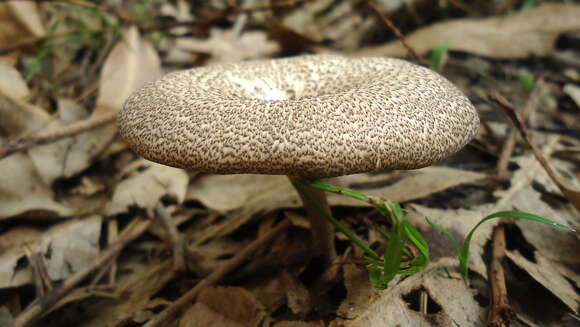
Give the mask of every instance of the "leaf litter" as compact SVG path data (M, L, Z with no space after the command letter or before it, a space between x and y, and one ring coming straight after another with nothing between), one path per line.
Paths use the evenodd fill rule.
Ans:
M398 41L381 46L373 45L386 29L364 3L322 1L282 3L275 10L257 1L242 1L241 8L212 3L194 8L183 1L162 4L164 14L180 23L170 28L148 23L146 12L111 6L106 1L82 11L52 4L0 4L0 51L10 53L0 63L0 299L0 322L20 326L99 326L160 325L184 326L445 326L484 326L490 303L486 281L493 227L507 222L506 278L509 298L521 324L556 326L578 312L578 236L526 221L490 220L477 229L471 246L470 287L461 281L453 251L425 221L425 216L462 238L485 215L502 210L523 210L578 228L578 212L566 190L577 190L577 133L569 130L578 112L576 69L570 68L556 79L551 71L548 104L532 112L528 128L534 135L536 157L515 140L515 151L508 163L508 180L499 183L494 177L493 164L510 125L481 100L494 84L501 90L518 90L520 68L537 73L538 68L530 63L494 62L492 58L526 58L531 54L550 57L559 46L554 40L579 27L574 18L579 6L544 3L532 9L513 10L500 17L445 19L412 32L405 20L394 21L407 29L406 42L421 55L447 42L450 59L438 66L473 99L489 129L450 162L457 168L437 166L408 172L385 172L347 176L328 182L403 203L409 220L424 233L432 247L433 260L426 270L408 277L397 277L386 291L372 290L359 248L352 248L342 235L337 235L340 260L327 271L317 271L310 262L309 225L301 210L297 195L285 176L201 175L140 160L116 139L115 113L137 87L160 76L162 65L171 70L173 53L180 50L187 65L234 61L305 52L349 51L356 55L374 53L405 56ZM99 50L81 42L51 57L59 74L53 76L46 61L37 67L42 74L25 82L22 62L41 62L33 46L53 37L49 15L71 9L113 42ZM373 229L378 215L366 204L333 194L328 198L337 217L375 247L385 247L381 235ZM378 6L393 16L421 18L424 12L412 1ZM185 271L175 268L174 233L183 239ZM482 55L487 71L478 72L470 64L456 65L474 58L470 54ZM522 294L545 299L544 311L533 309ZM7 153L1 147L14 141L35 140ZM156 30L182 32L168 35L156 44ZM499 71L507 77L499 83L487 74ZM35 41L10 48L25 35ZM494 81L477 84L472 81L484 75ZM38 311L37 297L45 300L46 308ZM514 100L522 100L526 92L513 92ZM81 28L70 21L62 25L73 30ZM175 310L173 319L163 318L168 309ZM60 86L47 88L53 78ZM75 71L89 72L81 79ZM118 21L131 22L123 29ZM465 59L452 51L464 51Z

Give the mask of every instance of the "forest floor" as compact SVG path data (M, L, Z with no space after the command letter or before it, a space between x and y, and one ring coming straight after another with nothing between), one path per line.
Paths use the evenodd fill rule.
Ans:
M121 326L462 326L579 326L580 244L577 233L522 219L503 218L486 221L472 234L468 278L462 279L456 249L450 240L426 221L436 223L461 242L482 218L501 211L524 211L576 229L580 224L580 6L570 1L535 1L313 0L101 1L71 0L63 1L5 1L0 3L0 326ZM332 178L324 182L401 203L407 220L423 235L429 246L429 265L411 275L398 274L383 291L371 287L366 254L341 233L336 233L337 260L325 267L314 260L309 223L296 191L286 177L267 175L212 175L165 166L141 158L119 137L115 117L127 98L142 85L172 71L229 62L315 54L401 57L437 71L455 84L474 104L482 121L479 134L464 149L434 166L410 171L383 171ZM344 196L329 193L328 200L335 217L373 249L382 251L390 245L378 227L394 228L376 208ZM418 255L408 246L407 256Z

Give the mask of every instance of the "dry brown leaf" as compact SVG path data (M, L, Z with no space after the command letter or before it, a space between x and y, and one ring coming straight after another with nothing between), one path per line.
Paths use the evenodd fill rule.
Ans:
M6 5L12 15L18 22L22 26L24 26L28 33L29 33L36 37L40 37L45 34L45 30L44 25L41 18L37 1L8 1Z
M449 44L449 50L462 51L495 58L526 58L531 55L540 56L546 56L553 51L556 39L560 34L580 29L580 6L569 4L544 3L535 8L523 10L506 16L483 19L459 19L435 24L419 30L407 36L406 41L418 54L424 54L442 44ZM398 40L379 46L366 48L358 51L356 55L373 56L405 56L407 52Z
M265 31L254 31L246 32L238 37L233 36L231 31L225 31L215 28L210 31L209 39L205 40L199 40L192 38L179 38L176 43L176 47L184 50L202 53L206 53L211 55L211 62L232 62L250 59L256 59L269 57L279 51L280 47L274 42L268 40Z
M301 281L295 276L284 270L281 275L281 282L284 289L286 293L287 301L287 306L291 309L293 313L298 315L302 317L306 316L312 309L312 301L310 293Z
M153 209L162 197L168 195L176 199L180 203L184 200L189 178L187 174L184 170L171 167L159 164L142 159L132 163L124 169L121 175L127 177L121 181L116 187L111 200L106 207L104 212L108 215L114 215L127 212L131 206L136 206L140 208Z
M369 327L378 326L413 326L422 327L445 326L480 327L486 313L485 309L479 306L470 290L465 285L462 279L457 274L453 276L447 272L454 271L457 264L456 259L444 258L437 262L432 263L423 271L409 277L381 292L372 290L368 282L368 273L364 270L359 270L355 273L345 274L345 284L347 288L347 297L341 305L338 311L339 316L350 318L354 320L335 319L335 323L344 326L352 327L359 326ZM438 312L425 315L412 309L404 297L413 292L421 289L427 292L429 296L440 308L433 307L430 309Z
M259 326L260 322L264 319L266 315L261 304L255 299L253 294L243 288L235 287L208 287L200 292L196 303L182 317L179 324L180 327L213 326L217 327L220 326L244 327Z
M53 193L49 186L43 183L32 162L25 154L15 154L13 156L0 160L0 171L10 173L4 173L0 174L0 210L0 220L19 215L32 212L43 212L45 216L50 216L54 215L63 216L67 216L73 214L73 210L55 201Z
M136 26L132 26L123 32L123 37L113 49L109 55L102 68L99 93L96 103L96 107L93 116L97 116L111 111L116 112L120 109L127 98L135 91L145 83L158 79L161 75L161 67L160 60L156 51L150 42L142 39Z

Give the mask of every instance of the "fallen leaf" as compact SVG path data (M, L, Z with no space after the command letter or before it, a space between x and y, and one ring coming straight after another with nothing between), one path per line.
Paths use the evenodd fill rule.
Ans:
M28 86L20 73L17 69L12 66L2 62L0 62L0 90L5 94L15 99L24 100L30 95L30 92Z
M577 86L573 84L566 84L563 89L564 93L571 97L574 102L576 103L577 107L580 107L580 87Z
M206 53L211 55L211 61L215 63L220 62L232 62L253 59L263 58L271 56L280 50L280 47L274 42L268 40L265 31L253 31L245 32L238 37L234 36L231 31L224 31L213 27L210 32L210 37L206 40L200 40L192 38L181 38L177 40L176 47L184 50L202 53Z
M102 219L100 216L94 215L90 217L63 222L53 227L44 233L40 239L38 246L45 260L47 272L52 281L56 281L65 279L74 273L86 267L99 255L100 251L99 240L100 240Z
M23 154L15 154L13 156L0 160L0 171L10 173L4 173L0 174L0 210L0 220L28 213L37 212L43 212L45 216L68 216L73 214L73 210L55 201L53 191L42 181L29 157Z
M196 302L182 317L179 324L180 327L211 326L229 326L236 327L259 326L260 321L262 321L266 315L261 304L256 300L254 295L245 289L237 287L209 287L202 290L199 295Z
M136 26L132 26L123 32L123 37L113 49L109 55L102 68L99 92L96 102L96 107L92 116L97 116L111 111L116 112L121 109L124 102L132 93L146 83L158 79L161 75L161 65L159 57L156 51L150 42L142 39Z
M186 198L199 200L208 207L221 212L226 212L239 209L250 210L255 213L264 210L283 207L288 208L301 207L297 194L293 187L285 176L258 175L208 175L200 178L190 185ZM359 191L379 196L393 201L402 202L419 198L462 184L473 182L486 177L484 174L451 168L439 167L429 167L413 171L399 172L395 180L391 174L364 174L354 175L328 180L328 183L340 186L353 188ZM367 203L328 193L329 203L333 205L366 206Z
M50 121L50 117L48 113L42 109L17 98L12 97L9 92L13 91L13 89L3 89L0 84L0 115L2 118L0 121L0 132L5 135L12 137L13 136L18 136L38 129L46 124Z
M556 39L560 34L580 29L580 6L569 4L543 3L537 7L516 12L505 16L481 19L458 19L439 23L420 29L406 37L406 43L418 53L422 55L442 44L447 44L450 50L467 52L494 58L527 58L531 56L545 56L551 53L554 49ZM378 46L361 49L355 54L366 56L406 56L407 52L399 40Z
M578 294L571 283L555 269L550 269L552 262L544 258L540 255L535 256L537 262L535 263L528 260L518 252L508 251L505 253L510 260L529 274L544 287L555 295L559 299L568 306L572 312L578 314Z
M174 197L180 203L184 200L189 178L187 174L184 170L163 165L142 159L132 163L122 171L121 175L127 177L119 182L115 189L111 200L105 208L106 215L114 215L126 212L133 206L146 209L153 209L157 204L161 198L167 195Z
M48 275L52 281L58 281L66 278L90 264L92 260L99 255L99 243L102 219L98 216L92 216L87 218L71 220L56 225L33 240L28 240L39 252L44 259ZM18 262L26 256L23 247L18 245L3 253L0 263L0 288L16 287L32 283L32 273L30 267L18 268Z
M51 185L56 179L63 178L69 178L88 168L92 164L92 160L106 148L110 143L116 131L115 126L111 125L81 133L72 137L62 139L56 142L35 147L28 151L30 157L34 163L40 176L47 185ZM60 130L67 125L83 119L88 116L88 112L71 99L58 99L58 112L60 120L53 120L43 129L47 133Z
M31 34L36 37L40 37L45 34L45 30L44 25L42 21L37 1L7 1L6 5L9 10L21 26L24 26L27 31Z
M349 327L362 326L366 327L381 326L413 326L422 327L445 326L479 327L485 318L486 310L480 306L474 298L470 290L458 276L449 275L448 271L453 271L457 263L456 259L444 258L439 261L430 264L424 271L410 276L382 292L371 290L369 285L367 272L359 269L357 273L346 277L347 296L338 310L339 316L351 319L337 318L334 322ZM412 309L407 298L410 294L419 291L425 291L434 303L431 307L432 313L424 314ZM366 293L366 297L361 297L361 292ZM355 310L353 306L359 307Z

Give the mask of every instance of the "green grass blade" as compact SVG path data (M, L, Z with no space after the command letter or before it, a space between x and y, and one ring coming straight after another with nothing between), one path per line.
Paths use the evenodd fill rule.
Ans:
M466 281L467 281L469 264L469 255L470 243L473 235L476 229L482 224L486 221L491 219L498 218L510 218L523 219L538 222L569 231L575 231L575 230L565 225L558 223L546 218L532 214L523 212L513 211L500 211L492 214L484 218L470 231L465 240L461 251L459 256L460 266L460 271Z

